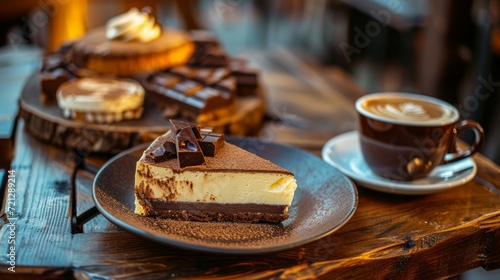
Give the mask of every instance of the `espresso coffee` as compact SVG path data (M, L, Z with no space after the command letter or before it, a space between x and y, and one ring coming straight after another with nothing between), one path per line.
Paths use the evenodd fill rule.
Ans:
M380 98L367 99L363 102L359 104L359 108L363 112L370 114L389 122L398 122L418 125L441 124L455 121L458 117L458 113L455 109L444 103L438 103L425 100L431 97L405 97L388 95Z
M472 155L481 148L484 138L484 132L479 124L471 120L464 120L459 122L459 113L457 109L447 102L431 97L423 95L404 93L376 93L363 96L356 101L356 108L359 118L359 136L362 154L366 162L375 174L394 180L410 180L426 176L434 168L439 165L459 160ZM474 130L476 137L475 143L468 149L464 151L456 151L455 146L457 136L466 129Z

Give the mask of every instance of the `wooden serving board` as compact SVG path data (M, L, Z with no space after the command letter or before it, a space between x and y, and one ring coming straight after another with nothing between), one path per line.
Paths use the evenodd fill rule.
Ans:
M20 101L20 115L25 121L25 129L34 137L44 142L61 147L74 149L81 154L98 153L114 154L141 143L151 141L167 131L170 127L168 119L163 117L161 109L152 103L146 94L142 118L135 120L129 120L111 124L98 124L68 119L64 117L62 111L56 103L44 104L40 98L40 86L38 72L35 72L28 80L21 94ZM246 135L254 133L257 128L254 122L252 126L245 122L249 119L262 119L264 112L264 102L259 98L238 100L238 109L236 114L226 120L218 121L214 126L215 131L238 135ZM261 121L257 121L259 128Z

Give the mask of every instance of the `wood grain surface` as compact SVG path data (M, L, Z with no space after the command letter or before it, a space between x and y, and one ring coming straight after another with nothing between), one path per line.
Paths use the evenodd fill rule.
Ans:
M416 277L423 279L450 277L476 267L497 268L500 261L500 231L499 168L480 155L475 157L479 170L476 179L462 186L443 192L425 196L404 196L384 194L359 188L359 206L353 218L340 230L320 240L298 248L273 254L239 257L193 252L157 244L121 230L100 216L85 226L84 233L72 234L69 216L69 197L70 175L75 159L71 152L43 144L32 138L21 129L18 135L18 150L12 168L16 173L16 219L10 219L4 214L0 241L0 251L7 252L8 223L14 220L16 227L17 260L16 277L21 273L49 276L68 274L83 279L99 275L116 278L131 277L142 275L154 278L173 277L217 278L247 276L254 278L269 278L276 277L293 279L297 277L354 278L368 277L381 279L394 278L406 279ZM92 175L84 171L78 176L78 200L80 213L93 205L90 193ZM6 271L7 256L3 253L0 257L2 273Z

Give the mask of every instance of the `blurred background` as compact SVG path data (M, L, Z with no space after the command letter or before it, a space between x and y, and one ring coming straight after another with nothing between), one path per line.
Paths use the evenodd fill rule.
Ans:
M463 117L476 120L483 125L488 139L482 152L500 165L500 0L318 0L314 1L296 0L217 0L161 1L111 0L107 1L87 0L18 0L3 2L0 11L0 80L3 90L2 98L15 98L15 94L6 94L7 91L20 91L21 84L12 82L12 72L5 66L35 68L41 56L54 51L62 42L80 37L88 30L103 25L111 17L135 7L152 6L156 11L162 24L168 27L183 29L209 29L219 37L228 53L235 54L287 51L284 59L289 61L286 67L293 68L293 58L297 56L315 66L319 73L339 83L357 96L370 92L389 91L417 92L438 97L456 105ZM466 279L498 279L498 272L488 273L477 270L459 277ZM465 141L471 141L472 135L461 135ZM17 55L17 60L12 60L13 54Z
M290 50L327 69L336 69L332 76L344 75L353 81L359 94L382 91L400 91L417 92L442 98L458 107L463 117L475 119L483 125L488 137L482 152L496 162L500 164L500 87L499 62L500 52L500 0L442 0L438 1L416 0L278 0L274 1L256 0L220 0L158 1L116 0L108 1L86 0L19 0L3 2L0 13L0 45L11 50L19 50L26 46L38 46L42 53L49 53L55 50L62 42L80 37L88 30L105 24L106 20L133 7L153 6L165 26L183 29L210 29L220 38L227 52L234 55L254 51L264 52L279 49ZM464 134L463 139L471 142L472 135Z

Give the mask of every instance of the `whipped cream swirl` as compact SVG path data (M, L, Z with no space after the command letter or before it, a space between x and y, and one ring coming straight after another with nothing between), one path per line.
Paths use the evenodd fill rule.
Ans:
M430 115L428 113L423 106L414 103L406 102L407 103L395 104L388 104L375 106L371 109L378 115L393 119L403 120L410 121L431 121L435 119Z
M130 41L145 42L149 42L158 38L161 34L161 28L152 13L150 8L145 8L140 11L136 8L132 8L128 12L112 18L106 23L106 38L112 40Z

